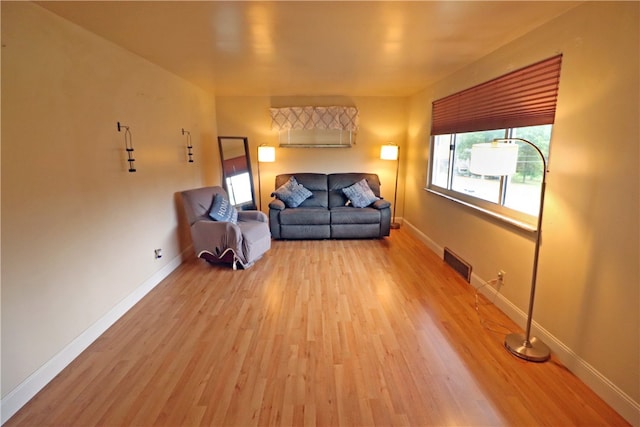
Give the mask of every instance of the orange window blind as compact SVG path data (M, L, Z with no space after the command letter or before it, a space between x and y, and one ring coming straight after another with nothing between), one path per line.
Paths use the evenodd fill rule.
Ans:
M432 135L446 134L541 125L554 123L562 55L558 55L523 68L433 102Z

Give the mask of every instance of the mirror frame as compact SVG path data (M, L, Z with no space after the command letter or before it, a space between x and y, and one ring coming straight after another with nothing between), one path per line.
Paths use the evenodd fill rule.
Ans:
M223 146L225 141L233 142L242 141L244 149L244 153L246 164L246 168L249 175L249 179L251 195L251 200L246 202L233 205L240 210L256 210L256 201L250 155L247 137L231 136L218 136L218 141L222 171L222 185L227 194L231 194L227 184L227 173L226 175L225 161L224 150ZM241 156L236 156L236 158Z

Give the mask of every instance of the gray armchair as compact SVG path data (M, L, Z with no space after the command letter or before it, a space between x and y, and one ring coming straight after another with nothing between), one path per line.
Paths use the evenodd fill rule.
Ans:
M195 252L197 256L211 263L226 263L231 264L235 270L238 264L245 269L250 267L270 249L271 243L271 236L268 224L268 217L261 211L238 211L237 223L230 222L214 221L208 216L215 194L221 194L228 199L227 193L222 187L214 186L189 190L181 192L186 217L190 227L191 235Z

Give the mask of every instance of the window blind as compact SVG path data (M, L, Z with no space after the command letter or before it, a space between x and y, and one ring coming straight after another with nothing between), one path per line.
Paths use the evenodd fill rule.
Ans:
M432 125L431 134L436 135L540 125L554 123L562 55L558 55L523 68L433 102L432 109Z

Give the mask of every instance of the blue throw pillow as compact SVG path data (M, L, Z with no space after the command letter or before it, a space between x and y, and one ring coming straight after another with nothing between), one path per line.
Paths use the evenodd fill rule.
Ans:
M209 215L212 219L216 221L237 223L237 219L238 215L237 209L221 194L217 193L214 197L211 208L210 207Z
M296 179L292 175L287 182L273 192L270 196L274 196L285 203L290 208L298 207L300 204L313 195L311 192L302 185L298 183Z
M363 208L368 206L379 199L373 192L367 182L365 178L348 187L342 189L343 192L348 198L353 206L357 208Z

